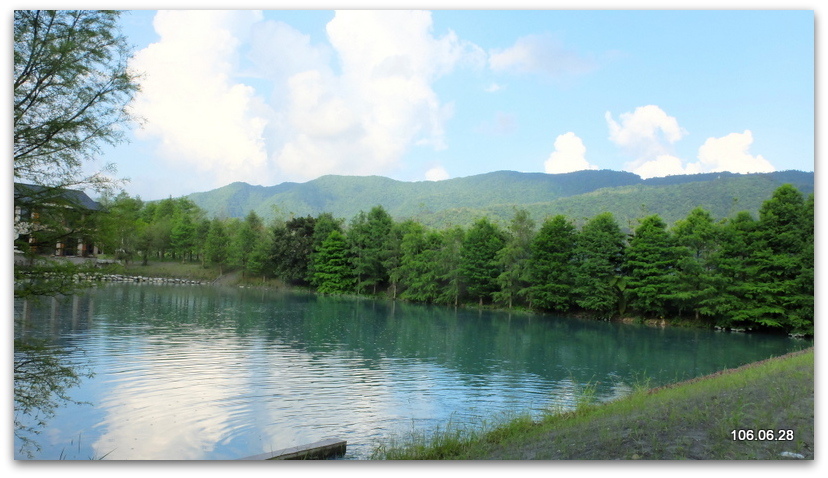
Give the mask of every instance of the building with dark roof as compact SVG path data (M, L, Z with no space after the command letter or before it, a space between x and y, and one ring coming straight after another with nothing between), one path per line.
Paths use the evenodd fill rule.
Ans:
M100 204L93 200L84 191L19 183L14 183L14 206L15 252L26 250L39 254L48 254L60 256L93 256L99 253L92 240L95 231L94 224L94 216L103 209Z

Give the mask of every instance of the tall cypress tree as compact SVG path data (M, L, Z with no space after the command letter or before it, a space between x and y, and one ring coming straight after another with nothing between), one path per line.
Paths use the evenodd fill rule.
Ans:
M316 275L316 265L317 261L315 256L321 248L323 243L329 236L331 232L336 231L342 233L342 221L336 218L330 213L321 213L315 218L314 227L311 244L311 253L307 271L307 278L308 282L315 286L319 286Z
M410 232L422 229L422 225L412 220L407 220L402 222L393 224L386 241L383 256L383 266L388 271L391 299L396 299L400 290L403 286L404 278L404 271L402 267L404 256L403 241L406 235Z
M814 227L814 195L810 194L806 200L803 209L802 234L803 247L800 256L800 263L801 271L798 277L797 284L798 294L800 302L793 313L793 318L796 322L794 330L798 332L813 334L813 323L815 311L814 306L814 242L815 238Z
M376 206L367 214L361 213L354 218L347 235L352 248L354 272L357 279L357 292L368 290L375 294L379 286L388 282L388 273L384 263L386 244L394 221L382 206Z
M702 208L697 207L684 219L677 222L672 231L677 244L685 249L682 253L678 264L677 281L674 288L673 297L680 309L691 309L694 313L696 320L700 320L700 315L712 316L715 312L709 301L717 294L714 277L715 269L713 258L718 246L718 229L710 213Z
M718 250L714 253L712 259L715 269L713 276L713 282L717 292L707 301L717 319L718 325L725 327L737 325L745 325L753 323L756 292L753 283L756 275L755 250L756 243L755 239L757 222L748 212L743 211L726 221L720 229Z
M532 245L535 223L524 208L516 211L510 224L507 238L504 245L497 255L497 260L502 271L498 277L499 290L494 294L494 298L511 308L514 301L528 294L531 282L530 275L530 269L532 262Z
M671 300L678 285L678 265L688 250L677 246L667 230L666 225L658 215L653 215L643 219L641 223L636 229L626 252L625 268L628 279L627 287L630 297L629 305L642 313L660 316L667 315L671 305Z
M249 264L252 254L258 243L262 241L264 227L261 219L252 209L247 215L242 223L240 228L234 238L234 243L233 248L236 264L241 267L243 276L251 272Z
M437 302L442 304L458 306L464 286L461 269L461 257L463 244L465 237L465 231L460 227L447 228L441 232L441 248L437 256L437 263L440 267L438 274L440 282L440 290L437 298Z
M442 245L442 237L437 231L427 231L422 227L409 232L403 239L403 255L401 268L402 272L402 284L405 290L399 295L402 299L431 303L436 301L440 293L440 269L439 256Z
M502 232L485 217L474 223L467 233L463 245L463 249L461 257L461 270L466 283L468 293L482 305L484 301L491 300L493 295L498 289L497 279L502 271L496 256L504 244L504 238Z
M205 254L207 260L211 263L218 266L220 276L223 272L223 268L227 264L229 256L229 246L230 240L226 232L224 225L218 218L212 220L206 241Z
M807 236L805 222L805 206L802 194L789 183L779 187L768 201L764 202L759 212L759 220L756 232L756 274L754 282L756 301L754 313L754 321L765 326L793 329L802 329L812 325L812 319L802 316L800 308L803 303L803 292L800 287L800 277L802 273L802 260Z
M576 265L574 261L577 233L575 226L562 215L557 215L543 223L531 246L532 258L530 270L530 275L532 284L530 293L532 305L541 309L563 311L567 311L574 305L574 290L576 274Z
M349 248L344 235L339 230L333 230L316 251L314 258L314 279L318 292L328 294L339 294L353 291L355 283L349 256Z
M575 260L577 264L574 291L576 304L585 310L604 315L611 315L617 312L623 313L624 305L624 282L621 276L625 247L625 237L611 213L607 212L596 215L585 224L576 238Z

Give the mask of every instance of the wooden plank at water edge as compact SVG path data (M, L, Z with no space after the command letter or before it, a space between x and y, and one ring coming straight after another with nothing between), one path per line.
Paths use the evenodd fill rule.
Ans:
M239 459L241 460L318 460L341 456L345 454L347 441L335 439L326 439L311 444L287 448L267 453L256 455L249 457Z

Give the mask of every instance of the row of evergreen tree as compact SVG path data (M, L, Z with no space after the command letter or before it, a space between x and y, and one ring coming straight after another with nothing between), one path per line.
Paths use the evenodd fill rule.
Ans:
M123 195L111 201L103 230L108 244L126 257L173 258L241 269L245 275L277 278L292 285L309 286L324 294L384 294L395 299L456 306L469 303L490 304L563 313L583 313L600 317L627 315L654 318L684 318L727 327L758 327L812 334L814 310L814 197L805 197L793 186L783 185L761 207L758 220L746 211L719 222L700 207L669 228L658 215L646 217L627 235L609 212L588 219L580 228L562 215L547 218L538 228L526 211L517 209L508 227L501 227L484 217L467 228L430 229L413 220L395 221L380 205L357 215L348 224L328 214L279 220L268 226L253 212L243 219L209 219L189 199L170 199L146 204Z

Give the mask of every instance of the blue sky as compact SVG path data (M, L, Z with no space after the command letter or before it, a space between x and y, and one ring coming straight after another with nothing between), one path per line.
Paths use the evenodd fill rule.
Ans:
M304 182L325 174L382 175L405 181L437 180L501 170L556 173L584 169L628 170L646 177L713 171L753 172L792 169L814 171L814 11L808 11L365 11L181 11L136 11L123 14L123 29L136 49L130 66L143 75L142 90L131 106L145 121L129 133L132 142L109 151L102 160L115 163L129 193L149 200L213 189L237 181L271 186L286 181Z

